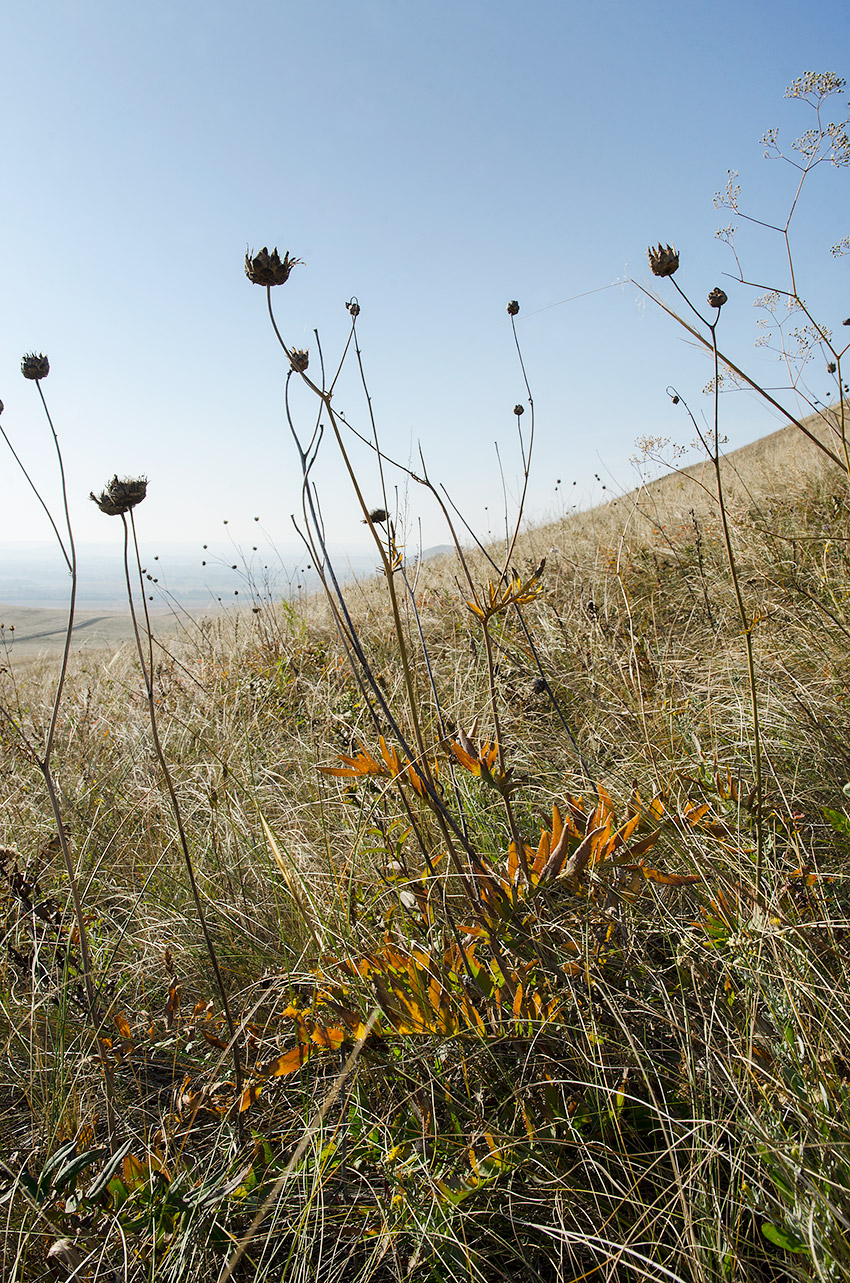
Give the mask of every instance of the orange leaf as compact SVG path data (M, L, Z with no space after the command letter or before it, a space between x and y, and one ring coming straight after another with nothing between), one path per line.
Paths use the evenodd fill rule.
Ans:
M299 1043L288 1051L260 1068L260 1073L265 1077L281 1077L290 1075L300 1068L309 1055L309 1047Z
M682 886L698 883L703 880L697 875L689 875L667 874L656 869L640 866L634 866L641 869L645 879L661 885Z
M239 1100L239 1113L243 1112L256 1102L262 1091L262 1085L254 1083L245 1088Z
M113 1018L115 1024L123 1038L128 1039L132 1038L132 1032L125 1015L121 1012L116 1012Z
M316 1027L310 1035L311 1039L317 1046L332 1049L337 1049L341 1046L345 1039L346 1035L344 1030L338 1027Z
M319 767L318 769L326 774L339 777L355 777L373 775L381 776L386 775L386 767L377 761L362 747L359 753L353 757L343 754L338 755L341 761L347 764L343 767Z

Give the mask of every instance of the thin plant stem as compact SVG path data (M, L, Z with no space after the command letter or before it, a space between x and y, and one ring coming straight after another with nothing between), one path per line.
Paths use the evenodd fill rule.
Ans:
M192 858L173 779L161 744L156 711L153 675L152 633L143 587L141 595L148 649L146 657L136 610L130 570L130 541L131 535L136 568L142 582L142 567L135 524L131 508L129 524L126 513L121 513L124 532L124 570L131 620L146 693L154 750L165 783L174 817L192 896L221 999L228 1028L234 1071L237 1102L241 1096L243 1076L236 1039L237 1033L226 989L198 887ZM241 1116L237 1115L238 1128L241 1136Z

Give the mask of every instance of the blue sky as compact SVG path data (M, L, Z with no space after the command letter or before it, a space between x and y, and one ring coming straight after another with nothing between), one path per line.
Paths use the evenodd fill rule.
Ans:
M673 325L629 285L602 289L630 275L648 281L644 248L661 237L681 249L680 283L700 301L714 284L725 282L731 299L722 319L731 350L775 383L778 370L756 350L752 293L724 281L733 263L713 234L722 221L711 201L730 167L740 171L745 206L760 216L783 214L793 175L762 157L761 134L775 124L786 142L810 125L805 107L783 100L783 88L806 69L850 72L850 12L844 0L825 0L808 13L784 0L704 3L461 0L415 4L386 0L241 3L153 0L139 7L96 0L33 2L7 8L3 20L0 380L4 426L52 496L55 478L35 389L18 372L23 351L45 351L53 366L45 389L64 449L77 534L84 541L117 540L118 533L86 498L115 472L150 476L149 497L139 515L145 538L200 543L221 538L224 518L238 539L255 539L255 515L278 542L292 539L289 515L300 507L298 470L280 407L285 368L266 321L264 293L243 275L244 248L278 245L307 261L274 296L281 328L292 345L314 349L317 326L329 365L346 339L350 295L362 302L359 332L381 439L389 453L406 460L421 441L429 467L481 534L501 529L503 498L494 442L498 442L511 507L519 468L512 406L525 397L504 306L513 297L522 303L517 325L537 407L537 441L529 511L536 520L634 483L634 440L645 433L691 439L664 391L673 382L698 406L710 371ZM830 259L828 247L848 232L848 173L821 168L800 211L797 249L808 296L833 326L850 310L849 259ZM316 467L330 539L352 548L365 542L356 504L329 446ZM48 538L45 521L9 461L0 464L1 541ZM723 401L730 448L780 426L742 393ZM777 279L781 247L759 229L746 229L739 241L747 267ZM446 542L435 506L418 490L409 495L410 540ZM355 381L342 379L337 403L361 428L367 423ZM380 498L372 462L355 451L368 495ZM305 426L313 412L303 397L296 404Z

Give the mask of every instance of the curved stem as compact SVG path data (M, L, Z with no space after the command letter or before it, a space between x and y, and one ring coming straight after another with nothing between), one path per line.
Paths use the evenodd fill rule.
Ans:
M131 580L129 550L131 529L136 568L142 583L142 568L133 514L131 509L129 525L125 513L121 513L124 530L124 560L125 580L133 630L145 687L154 749L167 790L178 833L192 896L221 999L228 1028L230 1045L233 1060L237 1101L242 1095L242 1071L236 1039L236 1029L223 979L201 899L175 786L160 740L155 704L152 658L152 635L149 616L143 587L141 595L148 646L148 655L146 660L135 604ZM241 1116L238 1116L238 1126L241 1134Z

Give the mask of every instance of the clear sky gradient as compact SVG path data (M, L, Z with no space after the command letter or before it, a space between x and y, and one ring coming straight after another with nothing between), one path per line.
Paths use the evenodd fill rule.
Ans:
M277 246L306 260L273 295L282 332L293 345L314 350L316 326L330 365L349 331L345 300L356 294L363 308L358 327L380 435L389 454L407 460L421 443L429 466L481 535L502 528L503 497L494 443L498 441L511 509L519 470L513 405L526 399L504 305L513 297L522 303L517 325L539 418L529 513L537 521L634 483L635 438L650 433L690 441L688 425L664 392L672 382L701 410L708 364L631 284L602 288L630 276L649 282L645 246L662 238L681 250L679 282L701 302L716 283L731 295L722 321L730 351L775 383L780 369L754 346L752 294L722 277L734 264L713 233L729 217L712 206L729 168L740 170L743 206L761 217L782 217L794 182L790 169L762 160L761 134L775 124L786 144L812 122L803 105L782 99L785 86L807 69L850 73L850 5L827 0L807 9L788 0L682 1L469 0L151 1L140 6L103 0L35 0L4 9L0 228L0 388L4 426L52 498L56 477L35 387L18 372L24 351L47 352L52 368L44 387L63 446L79 539L117 542L119 531L86 498L114 474L148 474L151 488L138 520L146 537L200 543L222 538L224 518L237 538L253 539L256 515L276 541L291 541L290 514L300 509L300 478L281 409L285 364L267 323L264 293L242 274L245 247ZM850 259L831 259L828 247L850 231L850 174L821 167L801 208L796 242L806 295L834 327L850 312ZM315 473L331 539L354 548L365 540L356 503L329 445ZM0 460L0 543L49 538L46 522L9 458ZM723 402L730 449L779 426L742 393ZM738 238L745 265L770 282L781 279L781 246L768 233L748 228ZM430 545L447 540L433 503L417 489L409 495L410 538ZM355 380L342 380L337 403L359 427L367 422ZM357 453L369 499L380 500L372 461ZM827 399L830 381L814 369L809 386ZM305 426L313 412L302 396L296 406Z

